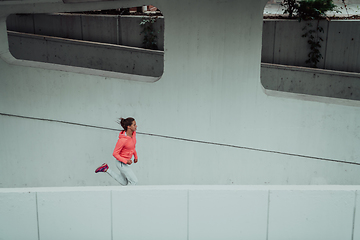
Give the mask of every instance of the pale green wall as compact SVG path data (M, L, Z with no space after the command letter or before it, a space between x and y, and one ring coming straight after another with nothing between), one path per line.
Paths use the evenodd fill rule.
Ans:
M134 116L137 120L139 132L253 148L273 152L268 152L170 139L138 134L138 148L139 162L134 168L141 184L360 184L359 166L281 154L276 152L353 162L359 162L360 111L358 102L317 97L305 97L287 93L265 91L260 83L260 71L262 24L262 11L266 1L183 1L156 0L147 3L157 6L165 15L165 51L164 74L158 82L150 83L118 79L100 72L100 76L75 73L69 71L86 72L80 69L53 70L51 66L31 67L21 66L0 60L0 113L56 120L113 128L117 128L116 117ZM105 174L94 174L94 168L106 161L114 168L112 153L119 132L57 123L17 118L0 115L0 163L0 187L42 186L118 185ZM148 1L120 1L91 4L69 4L65 6L61 3L41 4L0 5L0 16L16 12L26 11L53 12L65 8L69 10L108 8L144 4ZM9 62L4 17L0 25L0 55Z
M114 239L159 240L173 239L178 240L225 239L274 240L301 239L314 240L325 239L330 240L347 239L356 240L360 239L360 214L358 210L360 206L359 192L360 186L144 186L133 187L81 187L0 189L0 239L52 239L56 240L99 239L109 240Z

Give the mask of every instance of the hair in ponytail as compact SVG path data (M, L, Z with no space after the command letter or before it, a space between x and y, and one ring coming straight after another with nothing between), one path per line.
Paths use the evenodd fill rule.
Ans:
M133 121L135 121L135 119L131 117L129 117L125 119L123 118L119 118L118 123L119 124L123 127L124 131L127 131L127 128L132 125Z

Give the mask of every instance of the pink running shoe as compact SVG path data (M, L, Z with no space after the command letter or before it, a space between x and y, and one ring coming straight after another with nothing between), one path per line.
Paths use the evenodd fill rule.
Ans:
M95 172L95 173L102 172L106 172L108 169L109 168L107 164L105 163L103 164L96 169Z

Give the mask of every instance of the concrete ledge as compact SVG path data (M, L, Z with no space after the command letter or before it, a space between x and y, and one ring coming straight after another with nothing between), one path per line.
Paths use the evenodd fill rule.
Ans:
M145 186L123 187L81 187L0 189L0 239L105 239L227 239L360 239L360 233L360 217L360 200L357 196L360 190L360 186L293 186L282 186ZM17 231L20 223L22 227L22 231Z
M100 43L54 37L41 36L34 34L10 32L9 30L8 34L10 40L9 49L12 55L17 59L64 65L78 67L135 75L140 75L153 78L160 78L163 72L164 63L163 56L163 51L150 50L104 43Z
M264 88L268 90L301 94L350 100L360 100L360 74L358 73L309 68L305 67L290 66L275 64L262 63L261 72L261 82Z
M109 71L101 69L96 69L86 68L82 66L69 66L45 62L40 62L16 59L10 52L8 48L1 51L0 49L0 58L6 62L6 63L21 66L35 68L40 68L48 70L65 71L88 75L92 75L113 78L135 81L148 82L155 82L161 78L158 76L146 76L138 74L134 74L123 72ZM104 49L107 51L113 56L114 51L123 52L133 55L135 55L130 58L126 59L127 63L132 59L135 61L141 61L134 57L146 56L146 59L142 59L143 61L147 61L149 56L153 59L154 57L161 59L161 64L159 64L160 68L163 68L163 54L161 51L147 50L142 50L137 48L108 44L102 44L86 42L86 41L69 40L58 38L54 38L40 37L33 34L21 34L21 36L31 36L30 40L40 42L41 46L41 41L45 44L53 42L52 43L62 46L62 44L76 47L76 44L80 44L84 48L88 48L82 53L91 54L88 49L97 49L97 51L103 53ZM63 61L70 57L68 53L75 53L72 51L66 52L59 49L56 62L59 60ZM33 51L32 54L39 55L40 52L30 46L25 44L26 51ZM140 72L147 72L146 67L141 66ZM15 48L21 55L21 48ZM50 52L55 50L49 46ZM117 68L119 67L119 62L115 63ZM162 69L157 72L162 75ZM58 57L62 55L66 56L64 58ZM20 39L26 39L26 37L20 37ZM124 68L124 63L120 66L120 67ZM43 48L41 52L45 52ZM120 58L125 56L119 56ZM107 69L110 66L106 66ZM155 70L151 70L152 73ZM36 54L33 50L35 50Z

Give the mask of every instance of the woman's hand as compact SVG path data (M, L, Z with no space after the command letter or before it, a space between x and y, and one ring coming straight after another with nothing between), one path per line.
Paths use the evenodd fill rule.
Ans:
M130 165L132 164L132 160L130 158L128 161L127 159L127 164Z
M137 163L138 161L138 159L134 159L134 163Z

